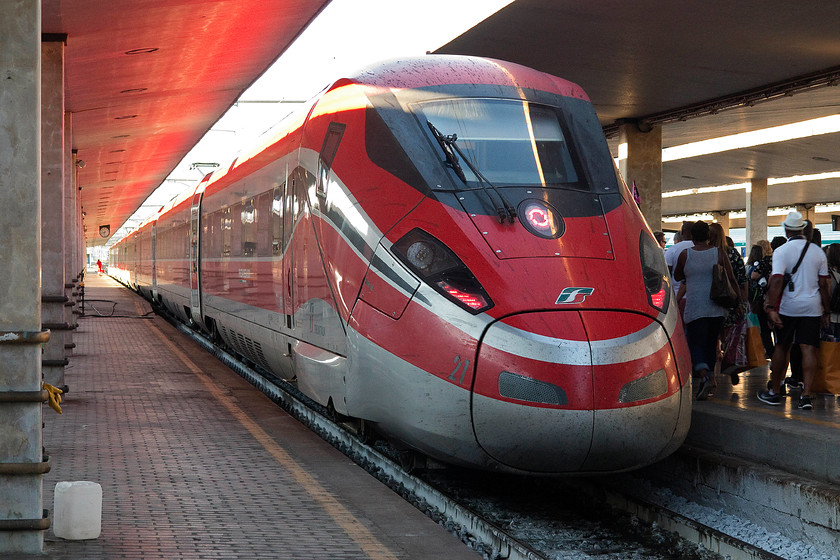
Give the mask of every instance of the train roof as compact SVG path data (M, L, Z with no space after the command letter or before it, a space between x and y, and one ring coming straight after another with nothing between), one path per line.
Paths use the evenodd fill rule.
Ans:
M573 97L589 101L588 97L581 87L570 81L514 63L495 59L461 55L429 55L422 57L406 57L387 60L365 67L348 79L357 84L398 89L427 87L450 84L475 84L492 85L541 90L568 97Z
M241 151L230 163L217 169L206 179L208 187L221 180L234 170L254 160L265 150L302 126L311 113L329 109L319 105L325 94L350 85L359 86L358 95L351 95L354 99L352 103L364 104L366 89L406 89L432 87L442 85L469 84L513 87L520 90L539 90L563 96L590 101L581 87L570 81L517 64L495 59L462 55L428 55L424 56L394 58L371 64L334 81L300 107L279 121L265 132L254 145ZM184 201L180 198L171 202L160 212L161 216ZM182 197L192 196L192 192Z

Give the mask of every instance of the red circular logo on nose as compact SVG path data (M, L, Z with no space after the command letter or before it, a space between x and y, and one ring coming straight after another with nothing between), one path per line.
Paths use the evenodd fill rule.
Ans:
M519 208L520 220L526 228L532 233L537 236L549 239L560 237L563 233L565 228L562 218L554 209L545 202L541 200L532 199L524 201Z

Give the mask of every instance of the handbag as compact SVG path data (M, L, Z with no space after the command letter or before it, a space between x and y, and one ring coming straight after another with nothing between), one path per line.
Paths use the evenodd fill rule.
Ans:
M819 349L819 365L817 372L811 385L812 392L821 393L840 394L840 342L821 341Z
M721 349L723 353L721 367L721 371L732 368L737 372L750 369L747 352L747 324L746 319L742 317L735 323L729 327L724 328L721 339Z
M749 313L747 320L746 353L749 368L760 367L766 365L765 350L761 338L759 319L755 313Z
M709 295L710 299L717 304L728 309L735 307L739 300L738 294L736 290L730 282L725 267L719 262L713 265L712 272L712 282ZM720 256L719 248L718 252Z

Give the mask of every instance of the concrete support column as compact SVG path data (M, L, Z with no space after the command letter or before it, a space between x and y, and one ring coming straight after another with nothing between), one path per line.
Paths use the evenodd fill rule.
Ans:
M75 233L76 239L77 267L77 277L80 284L84 279L87 262L86 248L84 236L85 224L84 210L81 204L80 188L78 184L78 177L80 161L76 150L72 150L72 163L70 176L72 183L72 188L75 196L77 220Z
M620 123L619 130L619 170L628 186L632 191L634 183L640 197L640 209L649 226L653 230L662 230L662 156L662 132L661 127L655 126L646 131L641 131L636 121L628 121Z
M729 236L730 224L730 215L728 211L716 211L712 213L715 222L721 225L725 235Z
M77 223L80 218L77 209L77 191L74 186L75 167L74 154L72 148L72 114L65 111L64 120L64 148L63 157L64 177L63 186L65 219L64 240L65 262L65 295L69 298L65 305L64 321L71 325L77 323L74 313L78 278L80 270L78 255ZM73 329L66 332L64 343L65 357L72 357L75 346L73 340Z
M42 464L41 340L41 292L40 115L40 94L41 2L29 0L4 0L0 27L0 186L0 239L4 240L0 260L0 411L0 466L12 465L26 474L0 474L0 554L41 554L43 550L43 528L48 525L43 518L42 479L39 468Z
M42 325L52 332L50 340L44 347L43 360L44 381L59 388L64 386L64 368L67 363L65 356L65 338L70 326L65 317L65 304L67 300L65 288L65 247L64 144L64 42L42 42L41 61L41 189L42 315Z
M751 248L757 241L768 238L767 227L767 214L768 210L767 201L767 192L768 182L766 178L757 178L751 180L751 184L747 187L746 200L746 250L748 254Z

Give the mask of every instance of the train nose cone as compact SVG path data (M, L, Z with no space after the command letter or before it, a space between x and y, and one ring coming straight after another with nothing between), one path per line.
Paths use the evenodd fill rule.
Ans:
M667 333L657 321L638 314L594 311L553 311L512 316L493 324L484 336L478 355L472 403L473 426L478 443L493 459L513 468L542 473L618 471L650 463L672 447L679 424L681 384Z

